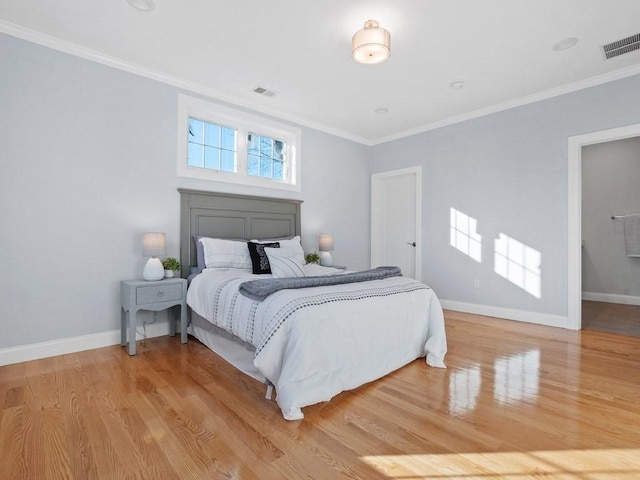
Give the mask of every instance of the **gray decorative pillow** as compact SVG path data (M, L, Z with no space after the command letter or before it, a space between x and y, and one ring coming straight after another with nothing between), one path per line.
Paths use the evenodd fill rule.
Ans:
M274 248L280 248L279 242L267 243L247 242L252 264L253 274L272 274L271 270L269 260L265 251L265 247Z

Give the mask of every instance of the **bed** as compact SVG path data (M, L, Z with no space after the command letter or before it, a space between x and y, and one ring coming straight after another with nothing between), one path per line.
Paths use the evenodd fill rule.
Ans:
M190 318L189 333L241 370L275 389L277 403L285 420L303 419L302 407L329 400L342 391L350 390L377 379L422 356L430 366L443 368L447 348L442 309L434 292L422 283L402 276L392 269L373 269L367 272L351 272L315 265L304 265L300 243L300 201L213 193L181 189L181 253L182 275L190 279L187 297ZM244 248L251 250L248 267ZM261 270L263 263L271 270L265 275ZM266 291L265 295L256 297L251 293Z

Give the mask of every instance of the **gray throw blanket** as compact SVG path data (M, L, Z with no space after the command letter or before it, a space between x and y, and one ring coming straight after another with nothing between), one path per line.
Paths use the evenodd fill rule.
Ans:
M337 275L283 278L270 278L248 281L241 284L239 290L242 295L257 301L262 301L274 292L284 289L294 289L321 286L361 282L380 279L402 275L400 268L395 266L383 266L374 269Z

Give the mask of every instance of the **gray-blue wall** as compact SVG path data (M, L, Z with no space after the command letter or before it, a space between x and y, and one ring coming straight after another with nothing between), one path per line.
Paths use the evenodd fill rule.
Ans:
M0 279L0 301L3 307L0 349L114 331L119 328L119 280L139 277L143 264L139 239L144 231L157 230L167 232L169 256L178 256L179 206L178 187L303 199L303 244L306 250L316 250L319 233L333 233L336 244L334 262L355 269L368 267L370 250L370 174L420 164L423 168L423 278L445 302L486 306L536 314L567 316L567 137L640 122L640 76L628 78L368 148L303 126L302 190L299 194L178 178L176 174L176 138L177 88L0 34L0 145L3 187L0 191L0 251L5 267ZM501 232L541 253L541 297L536 297L494 273L494 240ZM483 263L477 263L449 246L449 212L452 207L476 219L483 244Z
M423 280L432 286L441 299L520 311L562 316L567 315L568 137L621 126L640 123L640 76L635 76L456 124L377 146L373 151L373 173L415 165L423 165ZM494 240L501 232L541 253L541 297L537 298L494 272ZM482 263L477 263L449 245L449 214L451 206L478 220L478 231L482 236ZM474 288L474 280L479 280L479 288Z
M179 257L179 187L216 191L303 199L303 245L307 251L317 250L317 234L332 233L335 239L334 261L359 270L369 266L370 147L302 127L302 192L295 193L180 178L176 176L177 88L0 34L0 164L3 182L0 191L0 253L4 269L0 279L0 303L2 307L0 349L119 330L119 280L140 277L145 259L141 255L141 234L147 231L166 231L169 255Z

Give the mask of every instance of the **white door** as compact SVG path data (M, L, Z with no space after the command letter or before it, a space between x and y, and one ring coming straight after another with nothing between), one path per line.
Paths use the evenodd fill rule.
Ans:
M387 265L399 266L405 276L421 280L421 166L381 173L372 175L372 230L371 261L372 267Z

